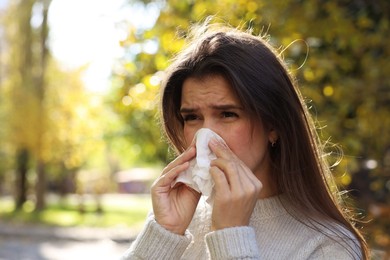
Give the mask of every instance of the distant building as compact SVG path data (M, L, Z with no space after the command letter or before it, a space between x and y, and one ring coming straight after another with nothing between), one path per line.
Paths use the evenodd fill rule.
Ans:
M157 169L153 168L134 168L132 169L120 171L115 174L115 180L118 185L118 193L150 193L150 188L153 182L159 174L161 172Z

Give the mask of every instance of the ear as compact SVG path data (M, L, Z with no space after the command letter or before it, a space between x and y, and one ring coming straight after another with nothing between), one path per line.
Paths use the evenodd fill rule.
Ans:
M277 131L273 128L272 127L269 131L268 138L269 142L272 144L276 143L279 137Z

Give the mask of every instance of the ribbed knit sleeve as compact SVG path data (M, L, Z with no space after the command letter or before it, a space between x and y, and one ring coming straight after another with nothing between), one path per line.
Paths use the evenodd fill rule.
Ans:
M234 227L232 228L228 228L212 232L206 235L205 239L210 255L210 259L260 259L260 256L254 229L250 227Z
M280 196L259 200L256 204L248 226L228 228L216 231L211 231L211 216L212 210L201 203L198 208L190 225L184 236L174 234L166 230L155 221L153 215L149 217L144 228L122 258L130 260L147 259L172 259L191 260L198 259L205 260L210 259L215 260L224 259L236 260L240 259L285 260L327 260L331 259L350 260L361 259L361 250L357 239L349 230L331 220L317 219L309 219L297 214L293 217L286 209L290 210L288 201L284 201L285 197Z
M179 235L172 233L168 231L162 227L153 219L149 219L141 232L131 246L127 252L123 255L121 259L123 260L150 259L150 260L157 259L180 259L183 253L192 240L192 235L187 232L184 236Z

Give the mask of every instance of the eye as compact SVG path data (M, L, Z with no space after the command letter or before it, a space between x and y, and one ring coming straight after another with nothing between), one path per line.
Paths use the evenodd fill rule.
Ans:
M185 114L187 115L182 115L184 121L192 121L198 119L198 116L194 114Z
M227 118L238 117L238 114L234 112L228 111L224 111L223 113L222 111L222 116L223 118Z

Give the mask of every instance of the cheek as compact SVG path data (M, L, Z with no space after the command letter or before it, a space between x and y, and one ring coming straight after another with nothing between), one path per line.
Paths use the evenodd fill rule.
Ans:
M195 135L196 131L196 130L191 129L187 127L184 127L183 131L186 144L186 148L190 145Z
M250 150L251 140L251 136L249 132L245 128L243 129L231 129L225 132L228 134L222 136L222 137L225 141L229 147L240 159L244 161L245 157L247 157L247 156L246 152Z
M255 129L254 133L256 136L252 136L252 130L250 127L234 133L230 134L226 141L228 145L238 158L244 162L247 166L253 170L260 161L262 161L265 155L267 147L267 139L262 131L257 131L260 129Z

